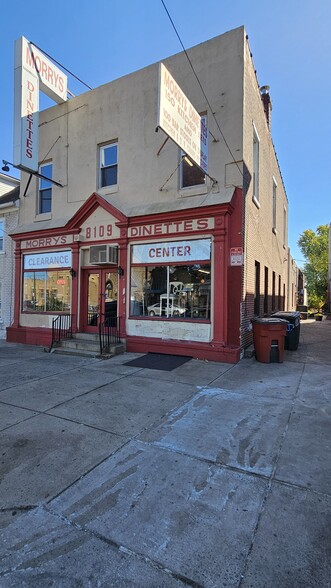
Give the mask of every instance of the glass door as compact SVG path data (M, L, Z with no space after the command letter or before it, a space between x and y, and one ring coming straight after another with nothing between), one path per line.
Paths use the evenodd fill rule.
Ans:
M85 271L83 286L83 292L82 309L83 315L82 319L83 329L86 332L98 332L99 323L109 320L113 317L117 318L117 294L118 280L117 271L107 269L93 270Z

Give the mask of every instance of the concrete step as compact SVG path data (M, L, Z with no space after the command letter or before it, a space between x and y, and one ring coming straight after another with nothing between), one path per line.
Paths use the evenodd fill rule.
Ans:
M99 334L97 333L78 333L78 332L72 334L72 339L82 340L87 341L85 340L94 341L99 341Z
M61 341L59 347L69 349L79 349L92 351L97 350L97 352L100 348L98 340L91 340L79 339L69 338L71 339L66 339Z
M69 348L55 347L54 349L53 347L53 352L57 354L71 356L76 356L80 357L93 358L100 357L100 350L97 351L99 352L79 349Z
M120 354L125 352L125 344L123 343L114 344L110 346L106 353L101 356L100 353L99 339L88 339L81 337L78 338L66 339L62 341L55 347L53 351L58 354L74 355L83 357L102 357L105 358Z

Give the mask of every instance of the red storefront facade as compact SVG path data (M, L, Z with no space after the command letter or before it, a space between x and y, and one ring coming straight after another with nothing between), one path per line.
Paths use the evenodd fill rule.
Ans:
M51 339L51 324L55 315L71 313L73 332L97 333L99 317L109 310L120 318L120 333L128 351L168 353L215 361L234 363L240 359L240 338L243 258L242 251L242 189L236 188L228 202L138 216L127 216L97 193L93 194L63 227L12 235L16 243L15 258L15 316L13 325L7 330L7 341L49 346Z

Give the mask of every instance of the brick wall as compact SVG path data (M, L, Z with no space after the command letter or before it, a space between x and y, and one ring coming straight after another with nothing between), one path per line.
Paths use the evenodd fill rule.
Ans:
M260 293L259 316L263 316L277 310L287 309L288 303L287 297L288 285L288 267L287 226L283 227L288 215L288 202L263 103L261 97L258 83L248 43L246 41L244 53L244 88L243 147L244 161L249 174L244 196L244 239L245 261L243 276L242 324L242 346L246 348L252 341L251 320L254 316L254 302L256 286L255 280L256 262L260 263ZM258 200L253 198L253 141L254 133L259 137L259 195ZM273 183L276 183L276 227L273 226ZM265 268L268 268L268 294L265 309ZM272 296L272 282L273 272L275 277L275 297ZM284 215L286 209L286 219Z

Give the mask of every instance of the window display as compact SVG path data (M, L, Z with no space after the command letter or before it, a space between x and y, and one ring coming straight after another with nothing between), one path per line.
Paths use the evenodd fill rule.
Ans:
M189 319L210 319L210 292L211 268L210 264L193 264L195 265L157 266L131 267L131 307L130 312L131 316L138 316Z
M23 277L23 311L36 312L40 313L45 312L65 312L70 313L71 307L71 278L69 270L58 270L56 271L34 271L24 272Z

